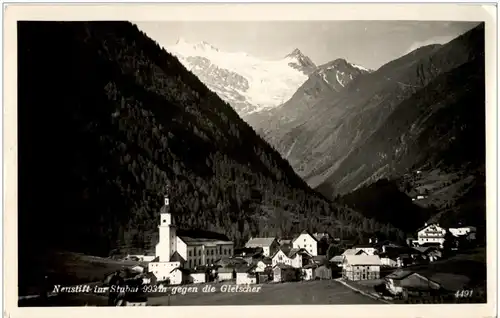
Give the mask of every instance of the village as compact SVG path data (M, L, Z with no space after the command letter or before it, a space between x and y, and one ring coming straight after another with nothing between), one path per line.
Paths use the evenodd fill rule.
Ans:
M233 284L237 287L262 286L269 284L302 282L320 280L333 280L371 298L392 302L413 300L423 298L456 299L459 293L469 293L467 287L470 279L463 275L444 273L435 273L425 269L427 265L444 260L461 251L475 246L476 230L473 226L463 226L445 229L438 224L425 224L416 232L416 239L408 239L405 246L388 241L379 241L377 237L373 237L365 244L349 244L326 233L311 233L306 230L291 238L263 237L251 237L242 248L235 248L234 243L228 239L183 236L178 235L169 208L169 199L165 196L165 208L160 215L159 238L155 255L128 255L125 259L139 261L143 263L128 269L129 275L137 277L150 287L149 292L170 290L172 294L180 293L172 290L198 290L199 284ZM329 247L336 244L347 247L333 256ZM128 305L146 305L146 299L137 302ZM227 290L232 290L225 285Z

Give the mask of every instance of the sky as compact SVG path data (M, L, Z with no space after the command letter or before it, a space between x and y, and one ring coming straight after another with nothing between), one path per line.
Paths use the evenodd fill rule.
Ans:
M244 52L263 59L280 59L297 48L312 59L315 64L320 65L338 58L343 58L351 62L371 69L375 69L421 46L435 43L444 44L476 26L479 22L457 21L346 21L244 21L240 22L228 21L186 21L138 22L133 22L151 38L166 48L174 44L180 38L193 43L204 41L209 43L223 51L232 52Z

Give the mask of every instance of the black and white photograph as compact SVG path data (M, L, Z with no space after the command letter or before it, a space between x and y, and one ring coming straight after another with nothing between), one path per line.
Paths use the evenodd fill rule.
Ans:
M487 100L486 28L497 28L484 20L350 19L337 20L174 20L128 19L16 20L17 146L17 307L67 307L291 305L327 305L484 304L488 303L489 248L489 217L487 195L487 132Z

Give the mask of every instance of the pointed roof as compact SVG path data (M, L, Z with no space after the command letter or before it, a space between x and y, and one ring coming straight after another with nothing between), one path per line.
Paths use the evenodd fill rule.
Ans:
M275 237L264 237L260 238L258 237L256 238L250 238L248 242L245 245L245 247L249 248L254 247L267 247L271 245L276 239Z
M172 255L170 259L170 262L178 262L185 263L186 261L176 250Z
M318 239L312 234L307 230L303 230L300 234L297 235L293 238L292 243L295 242L298 238L299 237L303 234L307 234L308 235L312 238L317 242L318 242Z

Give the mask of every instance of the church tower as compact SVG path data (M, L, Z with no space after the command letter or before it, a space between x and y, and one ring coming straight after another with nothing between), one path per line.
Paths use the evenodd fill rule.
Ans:
M156 255L159 259L160 262L169 262L172 255L176 250L177 246L177 239L176 230L170 211L170 190L167 185L167 190L164 197L164 205L160 213L159 237L159 242L156 246Z

